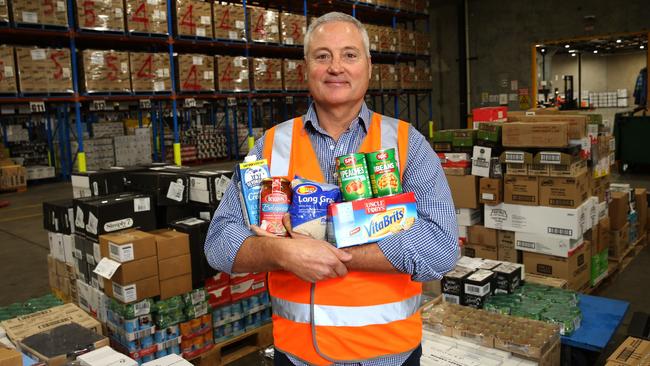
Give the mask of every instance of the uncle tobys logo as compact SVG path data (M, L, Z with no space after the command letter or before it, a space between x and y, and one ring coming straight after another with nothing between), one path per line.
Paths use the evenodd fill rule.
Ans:
M376 215L370 220L369 224L365 226L366 232L369 238L376 238L381 237L392 231L400 231L401 227L400 224L405 215L405 207L398 207Z

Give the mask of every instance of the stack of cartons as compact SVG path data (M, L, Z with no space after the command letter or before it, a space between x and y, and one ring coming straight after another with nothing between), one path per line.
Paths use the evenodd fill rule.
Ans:
M280 17L281 35L282 43L288 45L304 45L304 36L306 32L306 25L307 27L306 16L287 12L281 12Z
M34 24L68 28L67 7L68 3L64 1L50 2L41 2L25 0L16 0L12 2L12 11L15 23ZM2 6L6 8L6 2L3 2Z
M282 59L258 58L253 58L253 63L252 68L254 76L253 83L253 89L258 90L283 90L282 79Z
M99 31L124 32L125 28L124 7L122 0L91 1L77 0L77 23L80 29Z
M379 64L373 64L372 67L372 71L371 78L369 82L369 90L380 90L381 88L381 69Z
M399 52L403 54L416 54L417 45L416 34L416 32L405 29L399 29L397 30L399 37Z
M399 36L398 32L394 29L390 27L385 27L382 26L378 27L379 43L379 47L378 51L380 52L395 53L399 51Z
M168 34L168 25L167 2L172 0L126 0L127 28L130 33L161 34Z
M0 45L0 93L7 93L14 94L17 92L16 75L16 71L14 59L14 50L13 46Z
M416 44L416 54L421 55L431 55L431 38L430 34L425 33L421 32L415 32Z
M369 37L369 43L370 51L380 52L380 49L381 27L376 25L370 24L366 24L365 27Z
M84 141L84 150L86 154L86 165L87 169L92 171L102 169L107 169L115 165L115 152L112 138L92 138ZM77 151L78 147L77 141L71 141L71 147L72 151Z
M182 54L178 56L179 74L179 89L184 92L201 92L214 91L215 89L214 70L214 57L212 56L197 54Z
M16 47L16 55L19 79L20 91L23 93L36 93L40 94L53 93L73 93L72 80L70 49L64 49Z
M416 89L418 86L418 74L416 70L415 66L406 64L399 64L400 77L401 89Z
M189 238L187 234L165 229L150 232L155 237L157 252L160 295L161 300L163 300L192 291L192 272L190 264Z
M303 90L307 89L306 80L306 71L305 64L304 60L283 59L283 67L282 72L284 84L284 90L288 91ZM373 74L373 80L375 77Z
M391 64L379 64L380 68L380 74L381 90L395 90L400 88L400 71L398 66Z
M169 54L165 53L151 53L129 52L130 69L131 83L133 91L137 93L141 92L145 93L150 92L167 92L171 91L171 80L170 71Z
M218 55L217 58L218 66L217 64L218 78L217 83L220 91L235 92L246 91L250 90L249 75L249 65L248 58L241 56L224 56Z
M198 0L176 0L176 23L177 35L187 37L213 38L213 33L214 29L212 21L212 10L211 3L209 2Z
M246 29L245 14L243 6L239 4L215 2L213 6L214 14L214 37L218 39L222 39L240 41L246 42Z
M115 155L115 165L125 167L134 166L151 163L151 139L148 134L149 128L137 129L139 130L143 130L147 132L139 132L135 135L117 136L113 138Z
M124 51L104 50L82 50L85 86L86 92L91 93L118 92L129 93L131 89L129 62L129 53Z
M9 16L9 10L8 3L5 1L4 3L0 4L0 22L4 22L7 23L10 21Z
M276 10L250 6L252 7L247 7L249 23L249 32L250 40L255 42L272 43L280 43L280 29L279 12Z
M416 64L417 81L416 86L417 89L426 90L433 88L433 75L430 68L429 63L422 61L418 61Z
M6 165L4 166L0 166L0 191L5 190L9 190L26 189L26 171L24 167L19 165Z

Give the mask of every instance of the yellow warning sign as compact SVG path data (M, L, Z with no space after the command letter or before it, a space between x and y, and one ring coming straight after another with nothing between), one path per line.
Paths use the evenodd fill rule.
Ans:
M519 106L520 110L526 110L530 108L529 96L527 95L519 95Z

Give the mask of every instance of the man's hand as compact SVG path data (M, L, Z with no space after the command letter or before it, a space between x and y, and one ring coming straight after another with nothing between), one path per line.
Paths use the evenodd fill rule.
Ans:
M327 279L341 277L347 275L348 271L345 263L352 260L352 255L334 247L328 242L314 239L306 235L296 233L292 231L288 214L283 217L283 222L291 238L280 238L275 236L256 226L251 226L251 230L258 236L273 237L284 242L278 247L282 252L280 256L280 264L283 269L293 273L300 278L309 282L315 282Z

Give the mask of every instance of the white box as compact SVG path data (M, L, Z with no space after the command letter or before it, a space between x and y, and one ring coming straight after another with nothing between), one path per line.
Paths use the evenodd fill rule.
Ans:
M468 228L467 226L458 225L458 236L459 240L465 241L467 240L467 236Z
M62 235L62 240L64 252L65 261L67 264L74 265L75 261L73 255L73 251L75 247L75 243L74 236L70 235Z
M77 360L80 361L81 366L137 366L138 364L136 361L129 357L116 351L109 347L103 347L77 357Z
M192 366L192 364L183 358L175 354L171 354L153 361L147 362L141 365L144 366Z
M63 241L63 235L59 233L55 233L49 232L48 234L48 238L50 250L51 255L56 259L62 262L66 262L64 242Z
M587 218L589 214L589 207L594 203L590 200L588 200L577 208L573 209L563 208L557 208L541 206L528 206L502 203L494 206L485 205L484 226L489 228L519 232L524 232L576 239L580 238L585 232L591 228L591 219Z
M554 236L515 232L515 249L566 258L570 256L572 252L584 242L582 237L578 239L559 238Z
M481 210L477 209L457 208L456 211L456 216L457 224L463 226L469 226L480 223L481 219Z
M473 150L472 161L471 175L489 178L490 177L491 153L491 148L487 147L479 146L474 146Z

